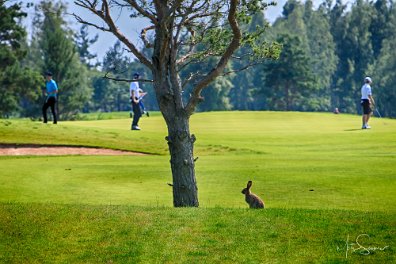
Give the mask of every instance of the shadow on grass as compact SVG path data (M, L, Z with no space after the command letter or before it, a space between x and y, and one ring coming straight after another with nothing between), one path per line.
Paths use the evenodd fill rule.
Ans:
M347 132L352 131L362 131L362 129L360 128L358 129L349 129L343 130Z

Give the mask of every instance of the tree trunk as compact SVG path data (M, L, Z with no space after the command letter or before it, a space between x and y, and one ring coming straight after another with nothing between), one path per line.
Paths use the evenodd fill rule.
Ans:
M195 136L190 135L189 124L189 119L190 115L185 109L182 98L182 89L176 65L177 50L172 45L172 41L173 19L166 18L169 14L168 6L164 5L161 9L158 5L158 15L161 21L156 28L156 38L154 42L154 47L152 59L152 70L154 82L154 87L161 112L167 124L168 132L167 140L171 159L170 159L173 181L173 201L174 207L199 207L198 201L197 188L195 174L195 167L193 153L193 145L195 141Z
M195 163L193 155L193 145L195 141L195 135L190 135L189 128L189 118L178 113L178 116L173 119L173 122L168 123L168 131L169 135L165 138L167 139L171 158L170 160L173 179L173 202L175 207L199 207L196 180L195 175Z
M160 56L153 55L153 61L156 66L153 72L154 80L154 87L161 112L166 122L168 130L168 135L165 139L167 140L171 159L170 159L173 182L173 201L174 207L199 207L197 191L197 187L195 175L195 168L193 152L193 145L195 141L195 135L190 135L189 122L190 116L184 107L181 95L181 88L176 71L172 68L171 64L166 63L167 59L159 60Z

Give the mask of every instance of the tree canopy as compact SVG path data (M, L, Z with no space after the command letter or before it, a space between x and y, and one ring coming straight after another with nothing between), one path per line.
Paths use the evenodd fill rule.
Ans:
M251 61L245 59L254 52L269 50L261 47L258 41L252 44L252 38L262 30L266 34L260 34L261 43L269 44L288 34L288 39L299 38L299 47L308 58L308 69L314 78L314 88L301 88L306 98L298 109L305 111L331 111L337 106L341 112L360 113L359 90L365 75L370 75L373 79L374 96L378 98L378 107L385 116L395 117L395 106L386 98L394 93L395 85L391 78L394 62L391 45L395 37L395 9L393 0L357 1L348 6L341 1L326 0L316 8L310 0L303 2L292 0L286 2L282 15L271 25L261 12L253 12L254 8L264 8L255 1L241 1L251 5L241 10L240 24L243 32L241 40L242 47L237 51L226 66L220 79L208 84L207 88L197 97L197 111L226 110L283 110L269 104L271 94L280 84L267 82L270 72L266 72L266 63L260 63L250 69ZM25 16L25 10L32 10L32 6L2 1L2 12L0 29L2 38L0 49L3 82L0 108L3 116L15 115L20 116L39 116L41 74L48 68L43 63L43 52L45 41L49 41L49 35L43 38L44 9L37 5L36 13L41 13L34 20L31 42L26 36L26 31L20 22ZM81 111L101 111L130 110L124 94L118 101L106 96L103 90L112 91L116 85L126 93L128 84L100 80L106 73L116 78L130 79L132 72L139 71L148 81L153 79L150 68L129 52L124 52L117 54L124 61L128 61L128 69L108 70L105 65L108 58L96 58L92 49L97 37L89 37L90 26L84 25L76 32L72 32L66 21L61 19L58 37L62 34L73 52L72 64L78 65L75 77L84 74L84 94L77 97L62 96L62 101L68 105L63 118L72 118ZM180 87L184 105L194 96L194 87L206 77L202 70L216 67L220 53L231 38L232 30L224 16L210 19L197 15L202 21L194 23L195 29L189 26L179 31L172 29L173 39L178 31L178 50L175 63L182 82ZM121 40L119 51L127 50L129 44L135 44L134 49L151 64L153 53L155 30L151 23L141 31L140 42L136 40L127 45ZM126 5L117 7L126 15L134 17L141 17L147 12L153 14L156 2L144 2L143 9L139 11ZM145 98L151 110L160 110L152 83L144 83L144 89L149 91L149 96ZM186 25L193 22L185 14L189 4L198 2L182 1L184 8L175 11L179 14L174 23ZM51 3L54 9L62 7L63 18L66 11L66 5L59 1L46 1ZM65 53L68 49L63 49L61 65L67 64L68 57ZM205 7L200 12L214 12L216 6ZM219 11L224 4L228 1L220 1L217 6ZM21 95L19 87L29 87ZM69 103L68 100L78 100L80 103ZM141 1L131 1L137 6ZM220 41L216 41L216 36L220 36ZM19 79L23 82L16 86ZM13 40L4 40L12 36ZM246 67L246 71L237 71ZM39 42L38 38L47 39ZM98 5L97 12L102 10ZM76 62L77 57L81 63Z
M26 13L21 10L21 6L17 4L6 6L5 1L0 1L0 116L10 116L16 112L27 113L26 109L30 109L32 104L38 97L39 76L23 65L23 60L28 52L26 38L26 31L18 21L25 17ZM36 88L36 90L30 88L32 87ZM25 108L21 107L26 104Z

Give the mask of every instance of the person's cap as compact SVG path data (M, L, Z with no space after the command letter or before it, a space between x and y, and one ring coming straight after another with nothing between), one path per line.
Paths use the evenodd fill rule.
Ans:
M134 76L135 77L139 77L140 76L139 73L134 73L133 77Z
M372 80L370 77L365 77L364 81L365 79L365 82L370 82L371 84Z
M52 76L53 75L52 72L48 71L44 74L47 76Z

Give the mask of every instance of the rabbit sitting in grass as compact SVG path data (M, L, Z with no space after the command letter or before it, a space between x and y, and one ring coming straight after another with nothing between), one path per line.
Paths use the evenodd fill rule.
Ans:
M256 195L252 193L251 193L250 189L252 185L252 181L248 181L247 186L247 187L242 190L242 194L246 195L245 196L245 200L249 205L250 208L261 209L261 208L265 208L265 204L264 204L263 200Z

